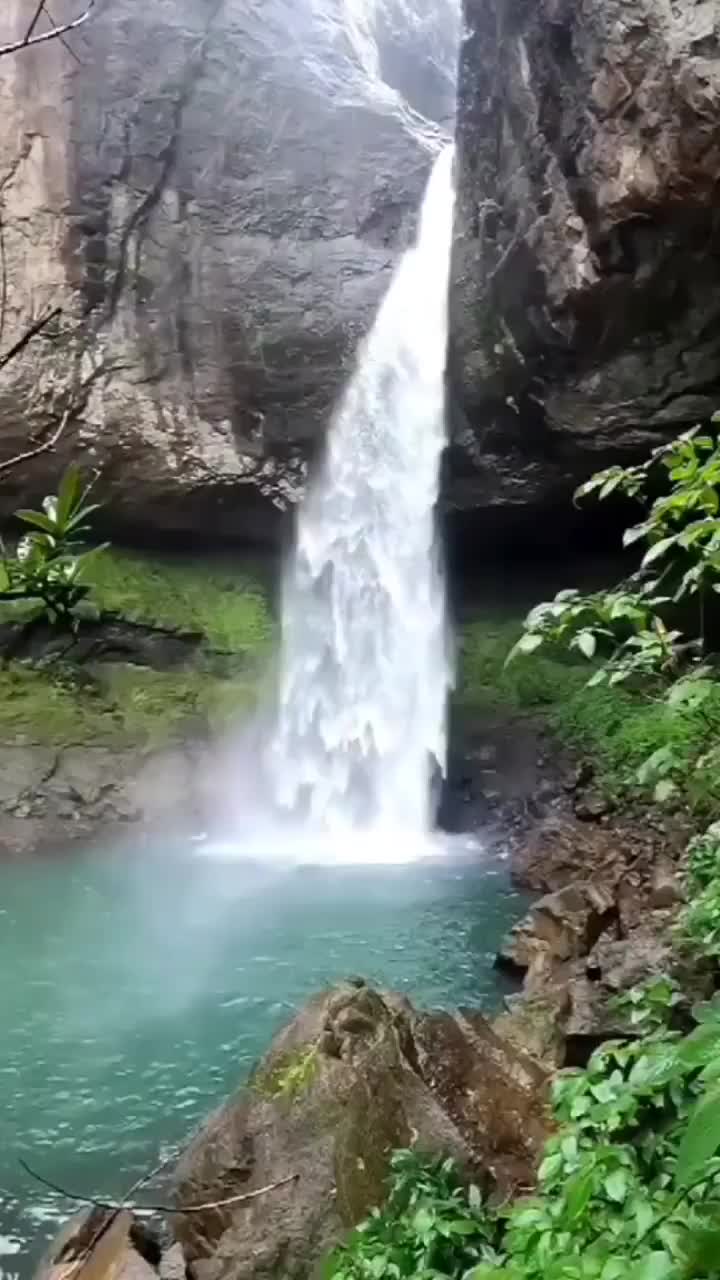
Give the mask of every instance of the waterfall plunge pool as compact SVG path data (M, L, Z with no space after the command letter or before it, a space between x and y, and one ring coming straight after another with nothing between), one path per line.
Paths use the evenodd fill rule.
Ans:
M206 1113L240 1084L279 1028L312 992L353 973L404 992L419 1005L497 1007L506 988L492 966L501 936L523 909L525 899L510 889L507 864L496 855L440 856L400 866L310 866L269 870L240 861L199 857L193 849L144 850L141 857L120 849L0 867L0 1033L3 1037L0 1058L0 1275L29 1277L49 1237L75 1207L45 1191L19 1167L22 1156L39 1172L73 1191L118 1196L184 1139Z

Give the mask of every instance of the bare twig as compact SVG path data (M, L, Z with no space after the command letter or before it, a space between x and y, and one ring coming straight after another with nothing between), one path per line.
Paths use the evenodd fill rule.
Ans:
M67 1199L116 1212L126 1209L136 1214L153 1214L158 1213L178 1215L199 1213L248 1202L296 1181L300 1175L293 1174L258 1189L219 1200L190 1205L179 1206L162 1204L141 1205L131 1202L126 1198L119 1202L74 1193L41 1175L31 1168L25 1160L20 1158L19 1163L28 1174L38 1182ZM141 1179L140 1185L149 1180L149 1176ZM130 1194L137 1188L132 1188Z
M74 406L72 404L65 409L55 430L45 441L36 446L0 463L0 474L23 462L50 450L57 444L68 423Z
M34 15L26 32L24 43L29 42L32 36L45 4L45 0L38 0L38 2Z
M24 37L12 43L0 46L0 57L18 52L24 49L59 38L83 25L89 18L96 4L96 0L88 0L85 10L77 18L58 26L54 25L50 30L39 34L33 34L36 23L44 7L44 0L41 0L34 19Z
M7 308L7 298L8 290L4 211L3 203L0 196L0 343L3 341Z
M110 1217L102 1221L65 1274L65 1280L69 1280L81 1271L99 1241L116 1220L119 1214L128 1207L128 1203L133 1195L165 1169L168 1164L176 1157L176 1153L172 1152L147 1173L140 1176L127 1191L115 1210L111 1212ZM20 1163L30 1172L32 1172L21 1159Z
M58 24L55 21L46 1L43 6L45 14L52 26L60 42L76 63L81 66L83 65L82 59L78 55L76 51L58 28Z
M34 337L47 327L51 322L62 314L62 307L56 307L39 320L33 323L20 338L4 355L0 356L0 371L25 348Z

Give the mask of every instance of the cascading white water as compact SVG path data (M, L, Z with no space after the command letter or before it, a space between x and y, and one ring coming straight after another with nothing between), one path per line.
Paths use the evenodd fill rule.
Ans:
M454 197L452 147L438 157L424 198L416 243L402 258L370 333L359 351L357 366L331 424L324 463L300 510L295 553L285 581L282 612L283 633L277 722L267 761L275 803L314 829L332 832L369 831L420 837L430 828L430 773L445 760L445 714L450 668L447 652L443 581L436 552L434 515L445 434L444 378L447 337L447 300Z

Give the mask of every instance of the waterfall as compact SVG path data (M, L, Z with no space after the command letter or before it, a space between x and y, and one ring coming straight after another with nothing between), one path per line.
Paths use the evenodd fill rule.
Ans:
M437 158L423 202L416 241L402 258L330 426L324 461L299 513L295 551L285 577L282 605L282 642L277 721L267 757L274 804L313 831L422 837L431 827L431 775L445 761L447 692L451 673L447 650L444 591L434 532L440 461L446 438L444 380L447 337L447 300L454 197L452 147Z

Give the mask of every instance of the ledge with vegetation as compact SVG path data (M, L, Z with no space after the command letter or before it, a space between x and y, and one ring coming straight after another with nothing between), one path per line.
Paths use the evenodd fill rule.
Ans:
M0 673L0 737L53 744L134 742L161 745L187 732L189 724L220 730L236 715L255 706L271 647L273 626L261 581L227 566L210 565L201 557L173 557L86 545L92 534L92 519L96 510L76 468L65 474L57 496L46 499L44 510L18 512L25 531L13 551L4 548L0 566L0 630L5 656Z

